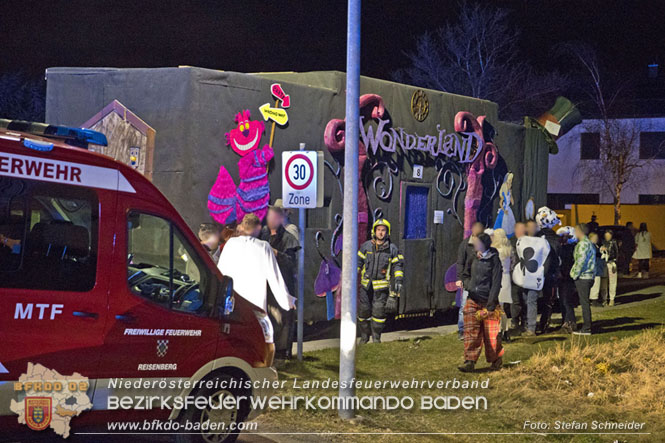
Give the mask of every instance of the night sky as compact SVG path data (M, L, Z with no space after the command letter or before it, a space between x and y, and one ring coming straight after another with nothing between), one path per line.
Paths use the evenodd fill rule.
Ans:
M115 1L3 1L0 22L2 36L0 72L21 70L37 75L52 66L86 66L149 67L187 65L245 72L272 71L345 70L346 6L345 1L184 1L153 0ZM565 71L568 66L560 60L552 61L552 47L560 41L581 40L595 45L604 59L618 72L645 72L647 63L660 62L665 51L665 1L528 0L516 1L503 0L492 3L512 10L513 23L522 30L521 55L543 70L555 66ZM416 36L427 30L434 30L457 13L458 1L386 1L364 0L363 5L362 74L389 80L391 72L405 65L404 51L413 47Z

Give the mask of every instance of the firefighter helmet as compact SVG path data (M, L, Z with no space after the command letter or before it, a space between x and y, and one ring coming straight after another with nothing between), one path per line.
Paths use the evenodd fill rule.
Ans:
M374 238L376 229L379 226L385 226L387 229L387 236L390 236L391 230L391 226L389 222L385 219L381 218L376 220L373 224L372 229L372 235Z

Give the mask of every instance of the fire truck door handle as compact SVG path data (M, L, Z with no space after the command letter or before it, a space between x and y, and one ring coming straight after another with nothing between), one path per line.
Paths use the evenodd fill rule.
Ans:
M123 314L119 314L115 316L116 319L125 322L134 322L136 319L137 318L133 316L128 314L122 315Z
M98 318L98 314L97 313L81 311L74 311L73 314L74 316L82 318L91 318L95 319Z

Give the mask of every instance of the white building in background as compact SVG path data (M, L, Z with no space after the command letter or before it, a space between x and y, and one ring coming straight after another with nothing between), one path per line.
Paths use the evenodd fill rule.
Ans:
M607 187L589 185L583 180L581 162L599 162L599 133L593 130L599 126L598 120L583 120L583 122L572 129L558 140L559 154L549 156L548 185L548 203L554 209L564 209L571 204L613 204L613 198ZM635 148L640 159L651 159L648 167L635 170L629 183L624 187L621 197L622 204L665 204L665 116L655 118L628 118L615 120L616 124L639 129L639 147Z

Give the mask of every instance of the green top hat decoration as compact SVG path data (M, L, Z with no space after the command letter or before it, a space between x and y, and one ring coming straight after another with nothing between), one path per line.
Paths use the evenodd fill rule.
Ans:
M554 106L549 110L536 119L529 117L525 117L525 125L529 127L538 128L545 134L549 148L550 154L558 154L557 139L565 134L582 121L581 114L575 105L565 97L559 96L556 100Z

